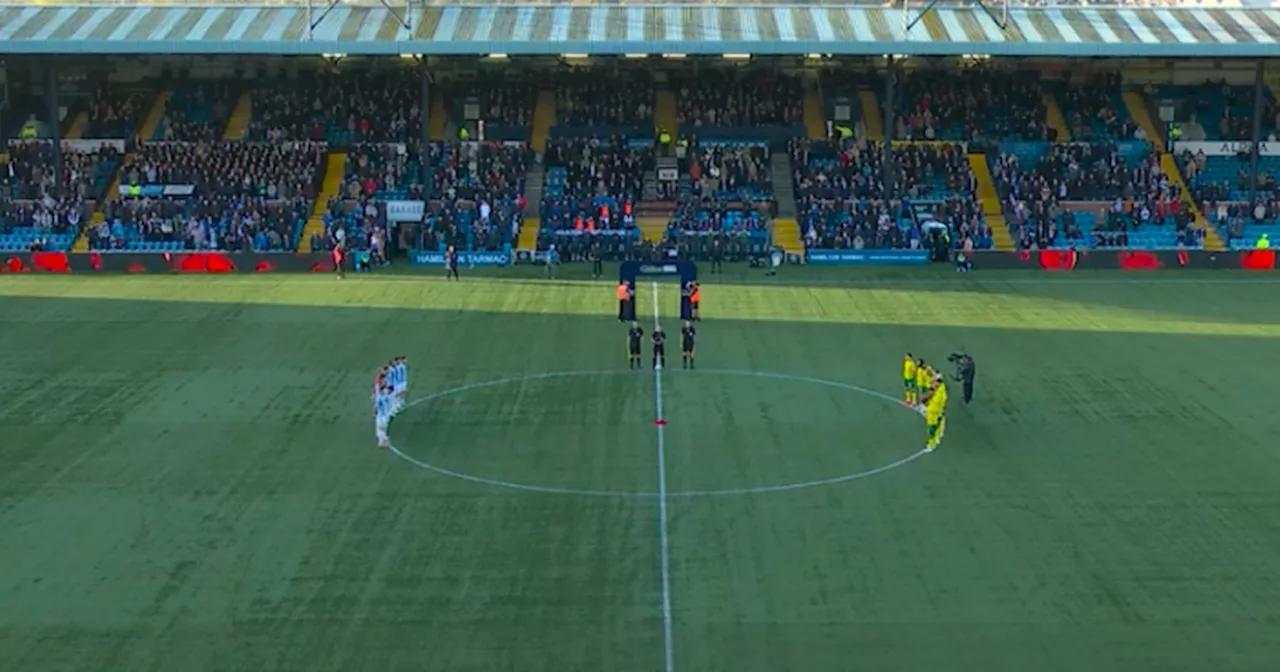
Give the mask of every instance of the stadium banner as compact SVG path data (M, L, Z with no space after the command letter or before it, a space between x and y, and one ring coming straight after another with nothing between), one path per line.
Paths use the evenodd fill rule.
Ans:
M512 264L512 253L508 251L499 251L495 252L458 252L458 262L460 266L508 266ZM441 251L420 251L410 252L411 265L420 266L444 266L446 253Z
M195 185L143 185L139 186L119 185L118 190L118 196L125 198L133 197L138 198L157 198L166 196L177 197L188 197L194 195Z
M558 237L577 237L588 235L602 236L619 238L623 237L632 238L640 238L640 233L638 229L598 229L594 230L578 229L558 229L552 234Z
M675 168L666 167L657 169L657 179L660 181L667 182L676 181L678 178L678 170Z
M328 253L250 253L194 252L167 253L119 251L72 253L62 252L0 253L0 273L102 274L119 273L284 273L333 272L332 259ZM978 251L973 254L973 273L1009 270L1067 272L1096 270L1177 273L1182 269L1199 270L1245 270L1265 272L1277 270L1276 249L1234 251L1176 250L1112 250ZM642 262L644 275L680 275L679 265L669 262ZM475 253L496 264L477 260L476 265L506 265L512 257L510 252ZM443 265L443 252L417 252L410 256L424 255L429 265ZM460 263L469 264L469 254L461 253ZM522 251L522 261L530 259L529 251ZM957 274L957 282L963 282L963 277ZM546 258L538 252L538 261Z
M1251 150L1252 143L1248 142L1220 141L1215 142L1209 141L1181 141L1173 143L1176 152L1188 152L1195 154L1202 152L1207 156L1235 156L1239 154L1248 154ZM1259 147L1259 156L1280 156L1280 143L1274 143L1260 142Z
M422 222L424 218L426 205L424 201L385 201L386 216L387 222Z
M820 250L816 249L807 251L807 261L808 265L827 266L863 266L886 265L923 265L929 263L929 253L924 250Z

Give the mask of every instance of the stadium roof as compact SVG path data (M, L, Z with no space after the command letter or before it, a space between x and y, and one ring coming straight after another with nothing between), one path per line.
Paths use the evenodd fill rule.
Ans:
M511 54L738 54L939 55L978 54L1050 57L1083 56L1263 57L1280 55L1280 10L1253 6L1243 8L1075 6L1009 9L1009 24L1004 30L980 7L940 6L907 32L904 9L865 4L784 3L760 4L503 4L465 5L412 3L393 10L379 4L340 4L325 12L324 6L259 2L252 4L0 4L0 53L69 54L139 53L144 54L421 54L428 55Z

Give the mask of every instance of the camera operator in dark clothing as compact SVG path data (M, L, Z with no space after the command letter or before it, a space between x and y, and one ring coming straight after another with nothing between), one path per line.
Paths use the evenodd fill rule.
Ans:
M952 353L947 359L956 364L956 371L955 380L962 382L963 394L963 400L966 405L970 403L973 397L974 385L974 379L976 372L974 361L971 356L966 353Z

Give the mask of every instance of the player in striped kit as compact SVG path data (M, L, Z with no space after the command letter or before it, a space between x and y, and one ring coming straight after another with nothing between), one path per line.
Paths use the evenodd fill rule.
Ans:
M393 395L393 415L399 414L407 405L407 358L400 356L392 359L387 368Z
M389 381L389 372L384 368L379 374L375 382L373 397L374 404L375 436L378 448L389 448L388 427L394 411L394 397L391 385Z

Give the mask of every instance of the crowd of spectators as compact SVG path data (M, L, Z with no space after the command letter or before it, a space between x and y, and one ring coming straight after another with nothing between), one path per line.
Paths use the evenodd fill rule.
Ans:
M883 144L867 143L794 140L790 147L798 209L804 209L814 201L881 199L885 198ZM893 168L895 195L918 200L940 200L954 193L971 199L976 182L963 147L954 143L893 146Z
M538 92L538 85L522 80L514 81L485 83L471 88L469 93L478 99L480 107L480 116L486 123L514 127L532 127L534 106Z
M1061 103L1074 141L1126 140L1131 139L1144 140L1141 130L1129 117L1120 101L1122 78L1119 73L1099 73L1079 83L1068 83L1062 94Z
M1148 154L1133 161L1126 161L1113 145L1057 145L1029 171L1021 170L1019 158L1003 154L994 161L993 173L1011 231L1020 249L1041 249L1068 244L1078 244L1105 247L1128 245L1131 234L1145 227L1172 225L1178 244L1193 246L1203 243L1203 231L1193 226L1193 217L1179 188L1162 171L1154 155ZM1105 202L1111 204L1104 215L1089 227L1079 225L1076 212L1063 204L1070 201Z
M687 148L685 156L678 164L680 169L690 180L691 196L696 199L709 198L719 200L760 200L769 198L773 192L771 162L771 151L768 144L693 144Z
M9 160L0 176L4 197L15 200L82 202L100 198L108 178L121 158L121 153L111 145L103 145L94 151L73 151L66 147L62 153L61 185L56 179L53 146L50 140L14 144L8 148Z
M548 184L541 207L542 222L548 229L557 230L600 231L634 227L634 205L642 198L645 175L654 172L655 166L652 147L633 147L621 136L606 140L586 139L563 139L552 141L547 147L543 160L548 172Z
M548 168L563 168L565 172L564 193L568 198L591 199L597 197L610 197L617 200L637 200L642 192L645 174L655 169L652 147L631 147L625 138L615 137L607 140L587 139L560 139L548 143L543 164Z
M556 88L557 124L564 126L588 127L653 126L655 91L651 75L645 70L629 70L624 73L606 73L594 70L586 72L568 74L560 78Z
M89 242L94 249L109 250L161 245L161 249L293 250L317 195L324 146L311 143L268 145L252 143L140 143L122 164L120 180L126 191L137 190L106 202L103 223L89 231ZM174 187L176 193L165 194L142 191L143 187Z
M449 143L432 143L428 152L428 162L436 168L431 172L434 179L427 234L434 236L436 246L453 245L461 249L497 249L517 232L526 206L524 198L525 180L529 164L533 160L532 151L528 146L496 143Z
M86 219L86 213L91 207L84 203L76 201L59 202L48 199L32 201L16 201L0 198L0 233L7 234L22 229L29 230L38 235L74 234L78 232L81 225Z
M87 231L91 249L107 251L130 248L149 243L190 250L277 251L294 249L301 230L310 214L312 201L304 197L270 199L248 194L215 193L189 197L123 198L108 201L104 209L105 222Z
M1033 167L1023 167L1019 156L1001 153L995 160L992 171L998 193L1003 201L1022 200L1110 201L1117 199L1128 200L1144 198L1155 200L1180 200L1180 190L1163 171L1155 154L1148 153L1134 160L1126 160L1114 144L1051 144L1049 152Z
M332 72L264 79L253 93L253 118L249 126L246 139L254 141L328 141L334 144L401 142L418 133L422 116L420 82L405 71L376 72L356 74Z
M700 73L696 79L680 82L677 95L677 122L682 128L717 127L790 126L803 124L804 89L800 80L786 75L731 71L727 73Z
M135 136L138 128L154 98L154 94L127 90L110 85L105 85L96 89L87 107L88 123L82 131L82 137L89 139L129 139Z
M348 198L369 197L375 196L389 200L416 200L422 197L421 169L419 164L420 146L416 141L405 144L363 144L352 147L347 153L345 168L345 183L341 193Z
M1280 202L1273 194L1266 194L1258 199L1252 207L1247 203L1233 203L1219 202L1215 204L1206 204L1205 213L1213 224L1222 227L1227 238L1231 241L1247 240L1248 236L1246 232L1251 225L1271 225L1280 224Z
M316 198L326 148L322 144L310 143L267 144L234 142L213 143L140 143L126 159L121 168L121 185L191 185L196 193L253 196L271 199Z
M959 72L948 70L931 70L909 71L899 83L900 106L894 121L894 138L901 140L959 140L976 141L1011 140L1041 141L1055 139L1046 122L1046 111L1039 73L979 68L972 68Z
M161 140L167 141L202 142L212 142L221 140L235 102L235 96L229 84L221 82L187 83L177 88L168 103L159 131Z

